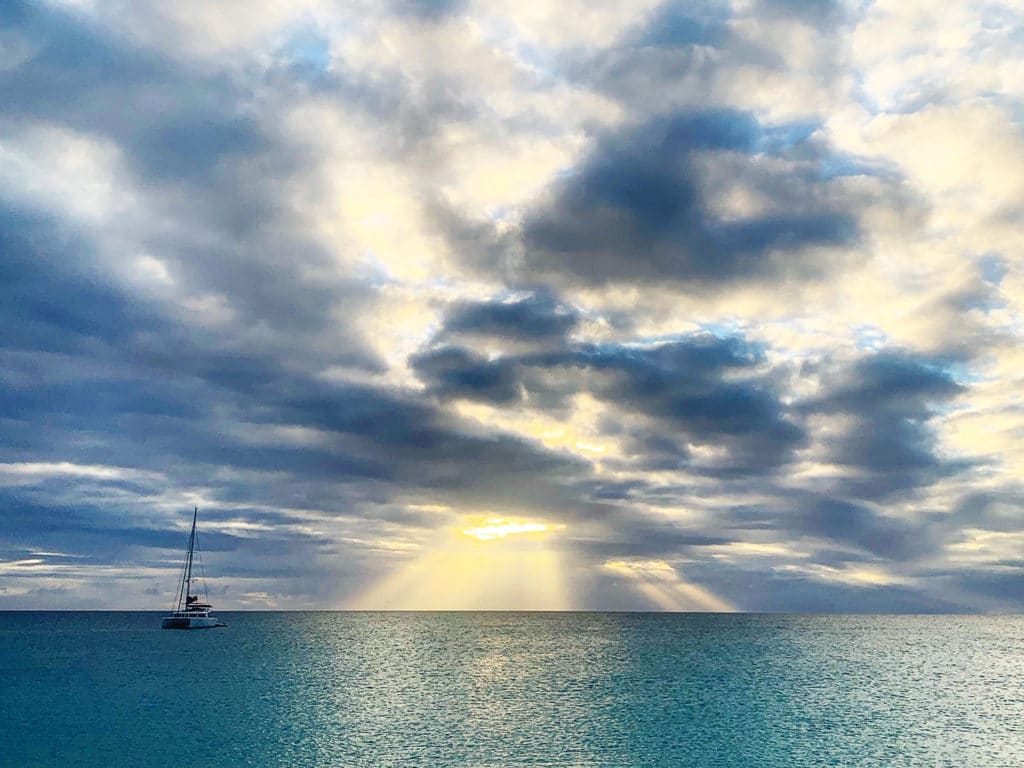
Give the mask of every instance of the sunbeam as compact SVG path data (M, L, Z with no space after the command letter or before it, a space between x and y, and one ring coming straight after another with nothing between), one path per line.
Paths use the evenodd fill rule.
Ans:
M465 519L461 525L447 529L438 538L436 545L352 601L347 607L358 610L566 610L573 608L564 581L561 555L555 545L558 531L564 528L535 520L510 519L488 516Z
M637 592L649 600L661 610L670 611L694 611L731 612L736 610L733 605L702 587L687 581L669 563L659 560L627 561L618 560L605 562L604 568L618 576L626 578Z

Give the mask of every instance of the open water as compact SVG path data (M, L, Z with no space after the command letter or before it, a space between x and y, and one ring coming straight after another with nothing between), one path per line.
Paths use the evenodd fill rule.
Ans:
M835 617L752 615L549 613L221 613L229 628L195 632L160 631L158 613L0 612L0 766L465 766L694 767L947 766L978 768L1024 766L1024 617L865 616Z

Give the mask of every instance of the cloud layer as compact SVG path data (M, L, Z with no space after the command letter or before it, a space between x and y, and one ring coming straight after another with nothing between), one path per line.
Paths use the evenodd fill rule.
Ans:
M678 3L272 2L254 14L248 4L76 2L6 3L0 14L0 426L0 607L164 607L171 599L190 507L200 506L211 597L219 607L539 607L678 610L943 611L1021 610L1020 401L1024 147L1015 46L1024 11L1009 4L737 2ZM477 542L474 529L515 533Z

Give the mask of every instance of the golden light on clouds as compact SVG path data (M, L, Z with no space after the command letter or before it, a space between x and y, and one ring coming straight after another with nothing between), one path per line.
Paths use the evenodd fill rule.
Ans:
M464 401L455 403L453 408L461 417L493 429L498 429L539 443L549 450L559 451L595 461L624 455L625 452L616 436L607 434L600 424L609 411L608 405L589 394L577 394L572 399L572 406L562 420L556 420L551 414L533 411L528 407L517 410L497 407L482 403Z
M536 520L516 519L493 516L471 516L440 532L435 542L418 557L400 567L347 606L357 610L568 610L573 607L564 581L562 555L557 547L556 534L566 527Z
M483 541L491 541L504 538L511 535L524 534L541 534L549 532L553 529L547 524L534 521L522 520L509 520L498 517L489 517L484 520L484 524L461 529L463 535ZM564 528L564 526L557 526L557 528Z
M619 577L628 580L636 591L656 605L658 609L669 611L692 611L731 612L736 610L732 604L704 588L685 580L681 574L669 563L663 560L612 560L604 563L604 569Z
M804 575L819 581L834 583L857 587L878 587L903 584L908 580L891 572L881 565L852 565L848 564L838 567L816 563L801 565L793 564L778 566L774 569L781 573Z

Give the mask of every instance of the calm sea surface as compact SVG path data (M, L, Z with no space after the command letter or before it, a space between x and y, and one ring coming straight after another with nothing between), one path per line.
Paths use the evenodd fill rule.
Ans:
M228 629L193 632L160 631L158 613L0 613L0 766L609 766L734 766L746 768L814 766L1024 766L1024 617L803 617L767 615L420 613L223 613Z

